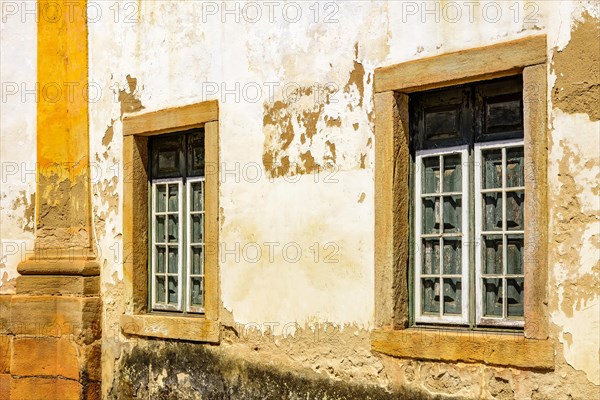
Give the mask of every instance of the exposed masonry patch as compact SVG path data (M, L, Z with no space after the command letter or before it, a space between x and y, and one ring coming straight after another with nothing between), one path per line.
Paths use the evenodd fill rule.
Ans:
M345 116L340 114L339 102L345 103L344 112L354 112L367 113L370 122L372 118L372 111L366 110L365 85L371 87L373 73L367 73L362 63L358 61L358 45L356 45L352 70L342 91L336 91L334 86L312 87L302 87L286 99L264 104L263 129L265 136L262 160L265 169L271 177L280 177L290 175L308 174L337 167L342 161L345 168L367 168L366 158L370 143L365 146L347 147L349 142L353 143L354 139L348 136L357 134L359 126L357 121L345 127L342 122ZM348 149L340 150L343 144Z
M35 230L35 193L30 193L28 198L26 190L20 190L18 196L13 201L11 207L12 211L17 211L14 217L17 221L18 224L23 231L33 233Z
M593 274L580 275L577 269L570 266L582 266L581 253L577 250L583 242L587 227L598 223L599 217L593 213L585 213L577 195L583 191L583 187L577 185L573 176L576 172L588 169L582 163L581 157L574 153L565 142L561 140L560 144L565 157L559 163L559 170L563 172L557 177L561 185L560 192L552 196L555 208L552 217L554 224L552 239L557 245L557 249L550 254L559 253L554 257L561 262L567 272L567 283L563 288L563 300L559 307L567 317L573 317L574 310L579 311L596 298L600 284L597 277L600 272L600 260L595 263ZM598 243L596 234L592 239L592 243ZM599 168L596 160L594 168Z
M586 11L583 15L582 22L576 21L571 34L571 40L563 50L559 51L555 48L554 52L552 68L556 76L556 81L552 93L553 105L568 113L587 113L592 121L600 121L600 48L598 44L600 40L600 20L593 17Z
M88 218L85 211L88 207L88 194L89 182L87 174L75 172L72 180L55 174L47 176L42 174L38 175L38 193L44 201L39 201L39 214L40 220L36 230L36 236L39 241L47 245L61 247L88 247L90 242L90 232L88 232ZM74 164L77 169L84 163L83 159Z
M109 217L111 213L117 216L118 212L118 204L119 200L118 189L118 176L114 176L110 179L105 179L95 184L94 191L94 195L102 194L100 195L103 211L97 206L94 207L95 221L95 230L97 238L103 238L107 233L105 228L106 226L106 221Z
M128 74L126 77L128 84L128 90L120 89L118 95L118 99L120 103L121 109L121 117L126 113L136 112L144 108L139 97L139 92L137 88L137 78L132 77Z
M106 227L109 218L111 218L111 214L116 217L119 210L119 180L117 175L110 177L105 177L94 184L93 191L93 196L100 198L100 203L95 202L93 210L94 216L94 227L96 238L101 239L107 236ZM128 74L126 77L127 83L127 88L118 90L118 99L120 103L120 117L123 118L124 114L138 111L143 109L144 107L140 99L140 91L138 87L137 79ZM101 141L103 151L102 156L105 161L109 159L114 137L114 126L116 119L111 119L107 127ZM98 163L103 162L97 151L94 157ZM113 226L113 234L116 234L113 223L108 224ZM113 158L113 163L118 163L117 159Z
M13 293L16 289L16 278L10 279L9 280L9 276L8 272L4 271L2 274L2 277L0 281L0 288L3 294L9 293ZM6 267L4 263L0 263L0 270Z
M353 69L350 74L348 82L344 89L345 92L348 93L352 90L352 87L355 87L359 94L359 98L358 107L362 107L364 98L365 87L365 83L364 81L366 73L365 74L365 69L362 63L358 62L358 42L355 45L355 53ZM371 74L367 75L367 80L366 84L369 85L371 84ZM352 106L350 104L350 109Z
M102 145L106 147L108 147L111 143L113 139L114 135L114 129L113 127L115 120L111 119L111 122L109 126L108 126L102 139Z
M515 398L514 390L512 388L508 379L506 379L500 376L492 375L488 382L488 389L490 394L494 399L503 400L511 400Z

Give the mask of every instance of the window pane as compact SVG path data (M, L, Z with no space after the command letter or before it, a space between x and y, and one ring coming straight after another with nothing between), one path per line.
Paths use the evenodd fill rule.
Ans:
M444 274L461 274L462 270L461 267L462 253L461 244L461 240L459 240L444 238L443 255Z
M177 150L170 151L165 151L159 152L158 157L158 171L176 172L179 168L179 154Z
M178 271L178 251L177 247L170 246L168 250L168 272L171 273L176 274Z
M462 223L462 201L461 196L453 196L451 197L444 197L443 217L444 221L444 233L456 233L461 231Z
M523 220L524 214L524 197L525 195L523 191L517 192L506 192L506 217L507 221L506 222L508 230L524 230Z
M191 203L191 211L203 211L203 201L202 182L196 182L191 184L192 189L191 198L192 196Z
M164 273L165 271L166 257L166 248L163 246L156 246L156 272L159 273Z
M506 280L507 286L507 307L508 305L507 314L509 316L524 316L524 278L510 278Z
M423 187L422 192L426 194L431 193L438 193L439 191L440 170L439 163L439 156L423 158L423 166L424 170L423 179Z
M439 279L426 278L422 280L422 309L423 313L430 313L439 314L440 307L439 300L439 294L440 290L439 285L440 284Z
M524 180L524 150L522 146L517 148L508 148L506 151L507 162L506 169L506 187L521 187L525 185Z
M169 276L168 279L168 302L171 304L177 304L178 300L178 282L177 277Z
M168 209L169 213L170 212L178 211L178 186L177 184L173 184L169 186Z
M439 204L439 197L433 198L423 198L423 234L439 233L440 229L440 225Z
M203 279L201 278L192 278L191 281L192 285L191 292L191 304L195 306L202 306L203 304Z
M165 301L165 280L164 276L158 276L157 275L155 284L156 284L155 292L156 294L155 301L159 303L164 303Z
M520 93L517 95L511 95L497 96L486 99L486 112L485 116L486 124L486 133L504 132L512 130L518 130L522 129L522 102Z
M523 236L511 235L507 237L507 274L519 274L519 275L524 273L524 254L523 249L524 241Z
M156 219L156 243L165 243L165 217L163 216L157 216Z
M201 215L193 215L192 218L192 243L202 243L203 241L203 216Z
M502 279L483 279L484 293L484 315L487 316L502 317Z
M502 153L500 149L495 150L483 151L483 174L482 181L484 189L498 188L502 188Z
M196 275L203 275L203 248L200 246L192 246L191 265L191 274Z
M502 259L503 255L502 252L503 242L501 236L488 236L484 238L482 251L483 257L483 274L495 274L499 275L503 273L503 264Z
M462 313L462 309L461 300L462 294L461 279L455 279L443 278L444 294L444 314L456 314L460 315Z
M461 155L453 155L449 156L444 156L444 161L443 192L460 192L462 185Z
M204 147L204 132L200 131L199 133L195 133L189 136L188 147L188 176L203 176L205 172Z
M176 215L169 215L168 218L169 241L171 243L177 243L178 239L179 228L178 223L178 216Z
M156 212L165 212L166 210L166 185L156 185Z
M149 145L151 149L151 179L160 178L183 176L184 154L182 153L184 144L184 135L168 135L166 136L157 136L149 138Z
M439 140L455 138L460 138L461 134L459 127L460 115L460 105L449 105L451 106L434 107L425 109L425 133L426 139L433 140Z
M483 229L486 231L502 230L502 193L490 193L483 195L484 202L483 207Z
M440 268L440 248L439 239L435 238L436 239L423 239L423 248L424 252L422 256L422 261L423 265L422 274L439 274Z

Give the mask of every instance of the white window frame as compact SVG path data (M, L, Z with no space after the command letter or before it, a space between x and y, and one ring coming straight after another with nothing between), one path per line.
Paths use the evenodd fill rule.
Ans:
M205 203L205 177L194 177L186 179L186 186L187 206L185 212L187 230L186 251L187 255L186 260L186 311L192 313L204 313L205 297L205 275L206 255L205 236L206 232L205 215L206 208ZM202 249L202 275L192 274L192 246L200 246ZM202 302L203 306L192 306L192 278L202 278ZM202 242L198 243L192 242L192 214L197 215L202 215ZM192 211L192 184L201 182L202 194L202 211Z
M183 210L183 178L166 178L164 179L156 179L152 181L152 194L151 198L152 204L151 227L152 231L151 250L152 257L151 268L151 274L152 278L151 285L152 290L151 293L152 299L151 304L153 310L174 311L182 311L182 288L183 242L183 224L185 219L182 218ZM168 303L168 248L170 245L167 240L165 244L166 248L165 261L165 274L166 278L165 285L165 296L166 304L156 303L156 270L157 256L156 248L157 244L156 239L156 216L165 215L165 228L168 233L168 215L174 215L168 209L168 186L176 183L178 187L178 209L177 213L178 219L178 239L177 243L178 253L178 270L177 274L178 284L178 302L176 306ZM156 212L157 185L164 185L167 185L166 212Z
M416 166L414 175L415 189L415 214L414 224L415 258L414 263L415 281L415 322L424 323L469 324L469 298L469 229L469 206L470 202L469 185L469 162L468 145L437 149L420 150L416 152ZM443 163L440 163L440 192L428 194L437 197L461 194L462 198L462 231L459 235L463 247L461 251L461 292L462 311L461 315L443 315L444 302L443 297L443 245L440 249L440 269L439 274L441 295L440 300L440 315L436 316L422 313L421 273L422 269L422 202L423 197L422 188L423 158L434 156L444 156L454 154L461 154L462 174L462 192L443 192ZM443 237L443 233L430 236ZM440 204L440 214L444 205Z
M510 318L506 316L507 306L503 303L503 317L483 316L483 298L482 271L483 267L482 240L482 235L487 234L502 235L503 241L503 274L498 278L503 280L503 301L506 302L507 294L507 286L504 282L511 275L507 274L507 253L506 234L525 235L524 230L506 230L506 148L525 147L523 138L481 143L475 143L474 147L475 165L474 181L475 187L475 231L476 247L475 264L476 272L475 276L476 282L476 325L511 327L524 327L524 317L516 318ZM483 166L482 151L493 149L502 149L502 219L502 230L490 232L482 230L483 218L483 206L482 195L488 191L498 193L498 189L487 190L482 188L482 172ZM525 186L520 187L511 187L509 191L523 190L526 197Z

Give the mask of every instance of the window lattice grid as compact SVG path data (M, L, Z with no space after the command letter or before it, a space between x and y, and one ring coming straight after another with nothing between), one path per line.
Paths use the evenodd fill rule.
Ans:
M466 204L468 204L468 154L465 145L440 151L426 150L417 152L417 167L415 172L416 210L415 238L417 250L415 256L416 273L415 278L417 322L465 323L468 317L468 252L465 247L468 243L468 216Z
M192 312L204 312L204 306L205 278L204 271L204 267L206 246L204 233L205 221L204 191L205 178L193 178L187 180L187 192L189 196L187 200L188 208L187 216L188 220L188 233L187 231L188 243L187 274L187 311Z
M152 308L165 310L180 311L182 307L181 301L182 243L182 192L183 186L181 179L165 179L152 182Z
M522 140L516 141L507 141L475 145L475 183L477 190L475 206L475 222L477 243L476 252L477 305L477 324L484 325L523 326L524 304L524 215L525 178L524 151Z

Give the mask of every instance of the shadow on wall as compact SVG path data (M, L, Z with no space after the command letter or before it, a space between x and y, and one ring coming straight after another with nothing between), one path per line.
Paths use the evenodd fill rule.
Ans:
M245 400L282 399L314 399L343 400L350 399L371 400L396 399L416 400L443 399L410 389L388 391L380 387L354 384L347 382L308 376L300 372L291 372L267 366L252 364L242 359L225 355L217 349L189 343L173 341L153 341L137 346L129 353L123 356L121 364L116 368L117 372L108 398L112 400L139 398L151 398L157 400L173 400L196 399L210 400L241 399ZM443 400L453 400L449 396Z

